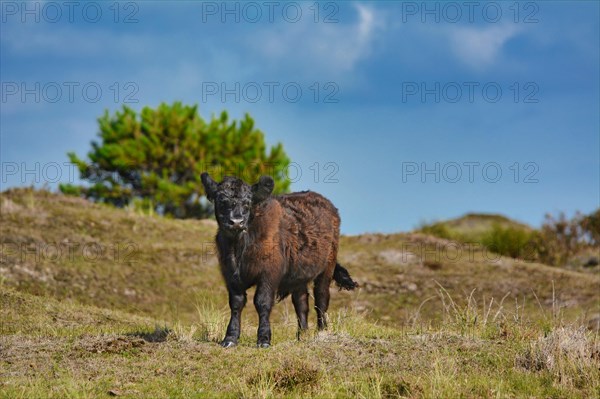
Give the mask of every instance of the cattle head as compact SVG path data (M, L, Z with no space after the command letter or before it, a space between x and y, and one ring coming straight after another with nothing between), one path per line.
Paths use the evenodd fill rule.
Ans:
M272 178L268 176L262 176L257 183L251 186L245 183L243 180L233 177L225 176L222 182L218 183L211 178L208 173L202 173L201 178L208 200L214 203L215 213L219 228L230 234L236 234L247 229L253 207L265 200L271 195L274 187L274 182Z

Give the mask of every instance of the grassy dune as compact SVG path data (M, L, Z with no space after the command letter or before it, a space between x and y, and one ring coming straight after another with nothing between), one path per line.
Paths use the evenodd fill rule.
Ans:
M510 219L502 215L494 214L470 213L454 219L443 221L439 221L424 225L425 229L430 229L437 230L444 229L449 235L456 236L462 236L469 240L476 240L489 231L496 225L505 228L510 227L527 230L533 230L530 226Z
M0 238L0 397L9 397L295 397L598 397L600 393L600 278L597 273L580 273L498 257L485 251L418 234L370 235L342 237L340 260L362 286L356 293L332 291L329 331L316 334L314 314L310 315L311 332L296 342L295 316L289 299L277 304L273 316L273 347L265 351L254 348L257 319L252 305L245 309L240 346L225 351L216 344L224 332L228 316L226 292L219 276L212 241L217 226L212 222L169 220L112 208L40 191L20 189L0 193Z

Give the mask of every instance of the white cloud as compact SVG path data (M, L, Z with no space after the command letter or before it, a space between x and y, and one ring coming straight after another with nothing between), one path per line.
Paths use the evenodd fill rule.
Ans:
M358 36L358 40L369 40L374 30L376 22L375 19L375 14L373 9L364 5L360 4L356 4L355 7L359 13Z
M284 24L274 29L270 27L261 32L258 39L254 36L249 43L250 47L264 56L271 62L319 72L325 71L339 73L353 70L359 61L366 58L371 54L373 42L377 32L384 27L382 17L375 9L367 5L357 3L353 5L357 16L357 21L351 24L335 23L313 23L308 17L297 24Z
M496 25L482 29L480 28L455 27L450 30L449 38L452 50L457 57L465 64L476 69L480 69L492 65L497 59L507 41L517 35L521 30L514 24L508 25Z

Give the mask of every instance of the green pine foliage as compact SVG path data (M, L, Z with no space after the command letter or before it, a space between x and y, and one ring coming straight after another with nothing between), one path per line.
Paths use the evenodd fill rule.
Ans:
M85 161L72 152L67 155L78 168L81 178L89 182L89 186L60 185L60 189L64 194L82 195L87 198L121 207L139 204L158 213L177 218L205 218L211 214L210 205L203 198L204 194L200 176L206 170L218 180L227 175L234 175L250 183L256 181L260 175L269 174L275 179L275 194L289 191L290 182L286 172L290 161L280 143L268 149L262 132L255 128L253 119L247 114L241 121L230 121L227 112L223 111L219 116L206 121L200 116L196 105L188 106L176 101L173 105L162 104L155 109L146 106L139 114L126 106L111 116L107 110L99 120L99 140L91 143L92 148Z

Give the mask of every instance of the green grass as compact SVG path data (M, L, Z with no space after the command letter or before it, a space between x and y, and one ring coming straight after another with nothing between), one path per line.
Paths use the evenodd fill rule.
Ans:
M123 397L302 397L491 397L594 397L600 390L600 343L596 334L569 326L554 326L549 332L507 310L493 318L476 309L448 306L444 329L393 328L372 323L359 314L348 311L331 312L329 331L307 334L299 343L295 338L295 322L276 319L272 349L265 350L255 349L255 325L246 325L239 347L226 350L217 345L218 331L225 327L226 318L210 309L199 311L196 322L188 325L165 325L158 321L115 311L40 298L1 287L2 325L0 367L0 395L11 398L52 397L105 397L112 391ZM206 334L203 326L213 324L215 333Z
M362 286L356 292L339 292L333 288L329 330L319 333L314 330L315 316L310 314L310 331L297 342L295 316L290 300L277 304L272 318L273 346L265 351L255 348L257 319L250 299L243 318L240 346L226 351L218 345L228 321L227 299L211 244L216 226L210 222L169 220L116 209L50 193L21 189L1 193L0 314L0 398L107 398L112 394L122 397L184 398L197 397L320 397L409 398L497 397L584 398L600 396L600 348L598 332L582 328L600 314L600 279L597 274L575 272L489 255L479 248L457 257L448 256L448 241L421 234L369 235L342 237L340 259ZM121 249L134 242L133 250L115 256L110 250L93 258L77 250L70 256L51 257L51 247L63 243Z

